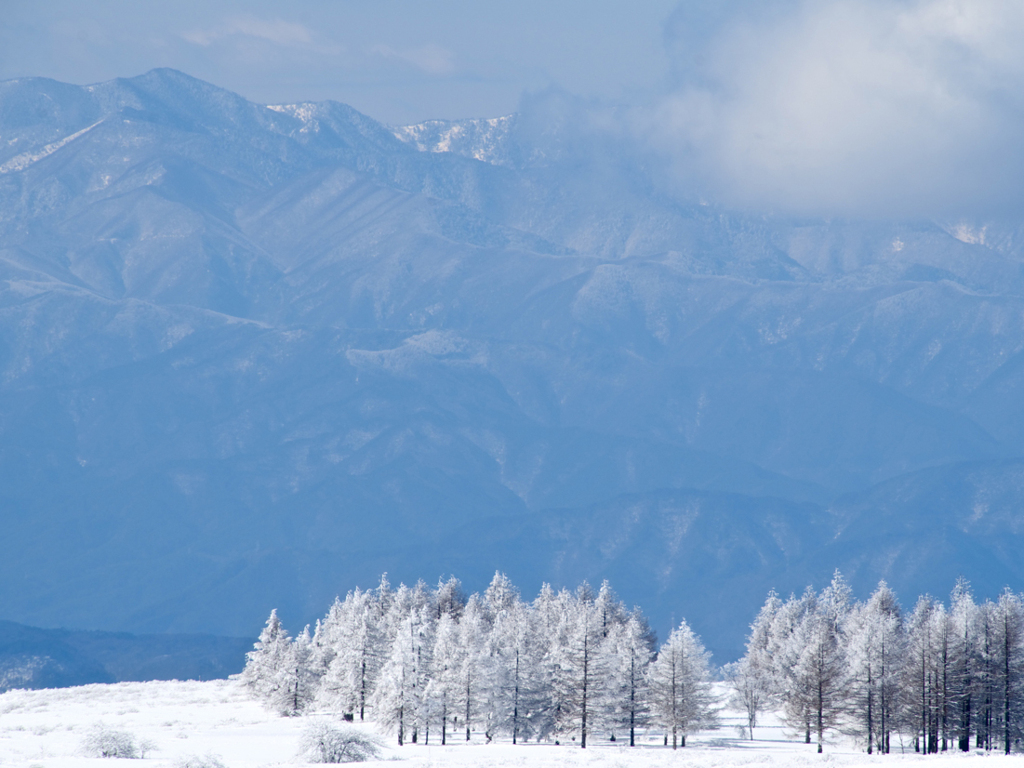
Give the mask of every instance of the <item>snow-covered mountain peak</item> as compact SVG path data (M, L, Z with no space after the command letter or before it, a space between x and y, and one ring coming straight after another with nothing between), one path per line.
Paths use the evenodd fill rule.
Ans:
M393 132L398 139L414 146L421 152L442 153L451 153L495 165L512 166L508 151L508 141L515 124L515 114L495 118L448 121L436 120L395 128Z

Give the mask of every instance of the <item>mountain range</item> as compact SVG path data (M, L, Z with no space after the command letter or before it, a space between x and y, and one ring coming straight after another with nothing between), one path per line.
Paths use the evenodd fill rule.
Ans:
M943 596L963 574L982 597L1024 585L1024 226L1007 220L827 220L729 210L676 189L656 153L557 91L535 94L514 116L392 127L335 102L264 106L170 69L83 87L35 77L0 82L0 496L4 549L0 564L0 617L29 624L123 631L255 635L272 607L295 629L325 612L334 596L355 587L458 575L469 590L482 589L498 568L522 585L609 580L626 602L642 605L662 637L684 615L722 663L740 655L747 625L771 588L783 593L825 583L839 567L862 597L884 577L909 604L923 591Z

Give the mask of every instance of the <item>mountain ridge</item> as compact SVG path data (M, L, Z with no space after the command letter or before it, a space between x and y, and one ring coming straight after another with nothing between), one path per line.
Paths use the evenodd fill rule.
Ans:
M956 521L972 498L963 465L983 467L986 487L1013 489L1024 429L1016 386L1024 347L1024 274L1011 223L807 221L731 211L672 197L637 150L579 118L548 119L571 108L555 94L524 103L524 112L443 152L429 142L464 123L435 123L421 150L370 118L336 103L263 106L171 70L84 87L27 79L0 83L0 165L60 143L43 157L0 174L0 498L14 552L2 568L7 619L90 628L253 634L273 606L305 624L337 594L390 572L396 581L454 573L480 589L498 567L521 583L597 581L609 574L625 599L649 608L658 629L683 612L723 661L737 654L751 609L772 586L786 593L847 568L858 590L883 577L906 594L949 589L945 565L905 573L840 531L833 511L885 498L889 519L862 524L925 540L931 520L899 504L901 483L911 483L922 508L945 498L941 519ZM1013 560L979 555L1008 545L994 529L966 529L962 570L978 569L978 589L991 594L1024 576ZM709 511L700 523L719 553L685 535L675 550L657 548L661 527L691 503ZM791 558L765 532L768 509L793 538ZM607 529L629 530L631 508L647 522L621 546ZM533 161L483 162L501 143ZM762 567L726 578L734 550ZM741 608L722 610L728 594L757 587ZM964 492L947 493L947 470ZM890 523L907 515L910 533Z

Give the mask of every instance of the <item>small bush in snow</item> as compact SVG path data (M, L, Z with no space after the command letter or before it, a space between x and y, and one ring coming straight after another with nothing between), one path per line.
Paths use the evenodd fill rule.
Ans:
M127 758L132 759L144 757L146 751L152 749L152 745L148 742L138 742L132 733L109 728L101 723L95 726L85 740L83 746L83 750L88 756L106 758Z
M219 756L212 754L208 754L204 756L192 755L180 758L175 764L175 768L226 768Z
M376 738L354 727L335 725L325 721L314 721L309 724L303 733L302 744L303 756L311 762L318 763L336 763L359 762L377 758L380 753L379 743Z

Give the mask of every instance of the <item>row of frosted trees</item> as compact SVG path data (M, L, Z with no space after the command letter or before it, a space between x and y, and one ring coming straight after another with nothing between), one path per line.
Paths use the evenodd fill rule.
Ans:
M249 657L241 679L259 696L284 715L298 715L310 709L339 711L354 719L372 719L397 736L398 743L428 741L432 734L444 744L457 735L469 740L474 730L490 741L501 734L513 741L571 739L584 748L594 733L613 739L627 737L634 746L637 730L653 726L664 729L666 743L684 746L688 733L715 725L707 652L684 621L656 652L654 635L639 609L627 610L605 582L596 593L585 583L574 592L543 587L533 602L525 603L509 580L499 572L483 595L466 596L455 578L429 589L424 583L392 589L384 577L376 590L350 592L344 601L336 600L325 618L291 639L274 612Z
M929 597L921 597L910 615L905 617L892 590L882 581L866 603L852 603L849 589L838 572L829 586L820 593L809 590L784 602L771 593L752 626L745 657L729 668L737 703L746 709L751 739L759 712L781 709L789 726L801 733L809 744L815 734L820 752L826 731L834 729L857 737L869 752L890 753L894 738L908 740L916 752L935 753L950 749L1019 750L1024 732L1024 601L1008 590L996 601L976 602L966 581L958 580L948 607Z

